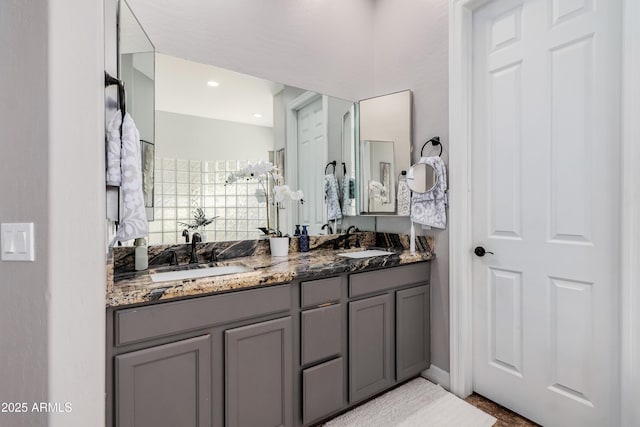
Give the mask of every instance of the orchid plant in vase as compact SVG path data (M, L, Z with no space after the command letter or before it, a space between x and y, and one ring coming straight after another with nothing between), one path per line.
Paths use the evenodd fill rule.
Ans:
M254 164L250 164L246 167L231 173L228 177L225 185L229 185L241 180L250 181L256 181L262 186L256 192L256 196L259 201L265 201L267 207L266 214L267 228L260 228L267 236L281 237L282 233L279 229L279 210L284 208L284 202L288 202L293 201L303 203L303 194L301 190L294 191L287 185L283 183L283 177L277 173L277 170L272 163L260 161ZM275 206L275 213L276 215L274 228L271 226L270 215L270 206Z

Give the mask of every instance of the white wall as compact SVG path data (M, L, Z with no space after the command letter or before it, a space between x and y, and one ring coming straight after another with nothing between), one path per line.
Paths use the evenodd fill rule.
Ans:
M105 204L104 181L103 3L80 0L21 1L9 0L0 3L0 91L3 95L0 105L0 158L4 161L0 173L0 222L35 222L35 263L0 263L0 274L3 294L0 304L0 402L71 402L72 413L31 413L16 415L0 413L0 426L99 426L104 424L104 297L105 287L104 212Z
M413 91L413 139L412 162L418 161L422 144L435 135L439 135L444 144L443 160L448 164L448 14L449 1L445 0L379 0L374 2L374 87L370 96L378 95L408 89ZM431 333L432 363L444 370L449 371L449 279L448 270L449 234L448 229L443 231L430 230L423 233L434 237L437 256L432 262L431 291ZM410 224L406 219L378 217L378 230L407 233ZM425 154L436 155L436 151L425 149Z
M52 402L71 402L74 411L67 414L50 414L49 427L80 427L104 425L105 355L105 288L106 280L104 242L105 195L104 174L104 47L103 2L80 0L49 0L49 70L40 70L49 76L49 167L47 180L35 184L48 186L49 238L46 255L49 259L47 297L49 307L48 328L48 400Z
M247 160L252 161L268 159L268 151L274 150L274 132L273 128L173 113L164 111L156 111L156 158L169 158L199 160Z

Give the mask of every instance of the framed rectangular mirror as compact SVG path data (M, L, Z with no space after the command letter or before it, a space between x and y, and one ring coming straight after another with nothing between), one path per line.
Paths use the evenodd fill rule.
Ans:
M410 90L399 92L359 101L359 135L357 152L359 169L357 178L359 191L356 209L360 215L396 215L397 209L397 199L396 192L399 175L410 167L411 132L412 126L412 94Z

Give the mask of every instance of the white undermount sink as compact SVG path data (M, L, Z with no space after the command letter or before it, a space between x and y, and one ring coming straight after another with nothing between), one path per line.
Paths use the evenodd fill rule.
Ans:
M253 268L242 265L231 265L229 266L218 266L185 270L164 272L160 273L150 273L149 276L153 282L162 282L206 277L233 274L253 271Z
M339 256L356 259L374 257L378 256L391 255L395 252L391 252L382 250L371 250L366 250L354 252L348 252L337 254Z

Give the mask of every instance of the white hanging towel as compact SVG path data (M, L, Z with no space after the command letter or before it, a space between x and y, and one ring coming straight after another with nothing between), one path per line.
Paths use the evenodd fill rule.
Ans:
M122 146L120 159L122 204L122 212L117 232L113 242L118 241L122 242L148 236L148 227L142 185L140 142L139 133L130 115L126 113L124 118L122 130ZM121 116L121 112L117 111L115 116Z
M121 182L121 168L120 164L121 158L121 147L120 128L122 121L122 115L120 111L117 111L107 125L106 134L106 185L115 186L120 186Z
M338 189L339 191L337 177L333 174L325 174L324 179L325 200L327 204L327 220L338 220L342 218L342 214L341 210Z
M436 175L436 183L433 188L424 193L412 192L411 203L411 221L426 226L443 229L446 228L447 185L446 171L445 164L439 156L433 157L422 157L418 163L428 164L434 168Z

